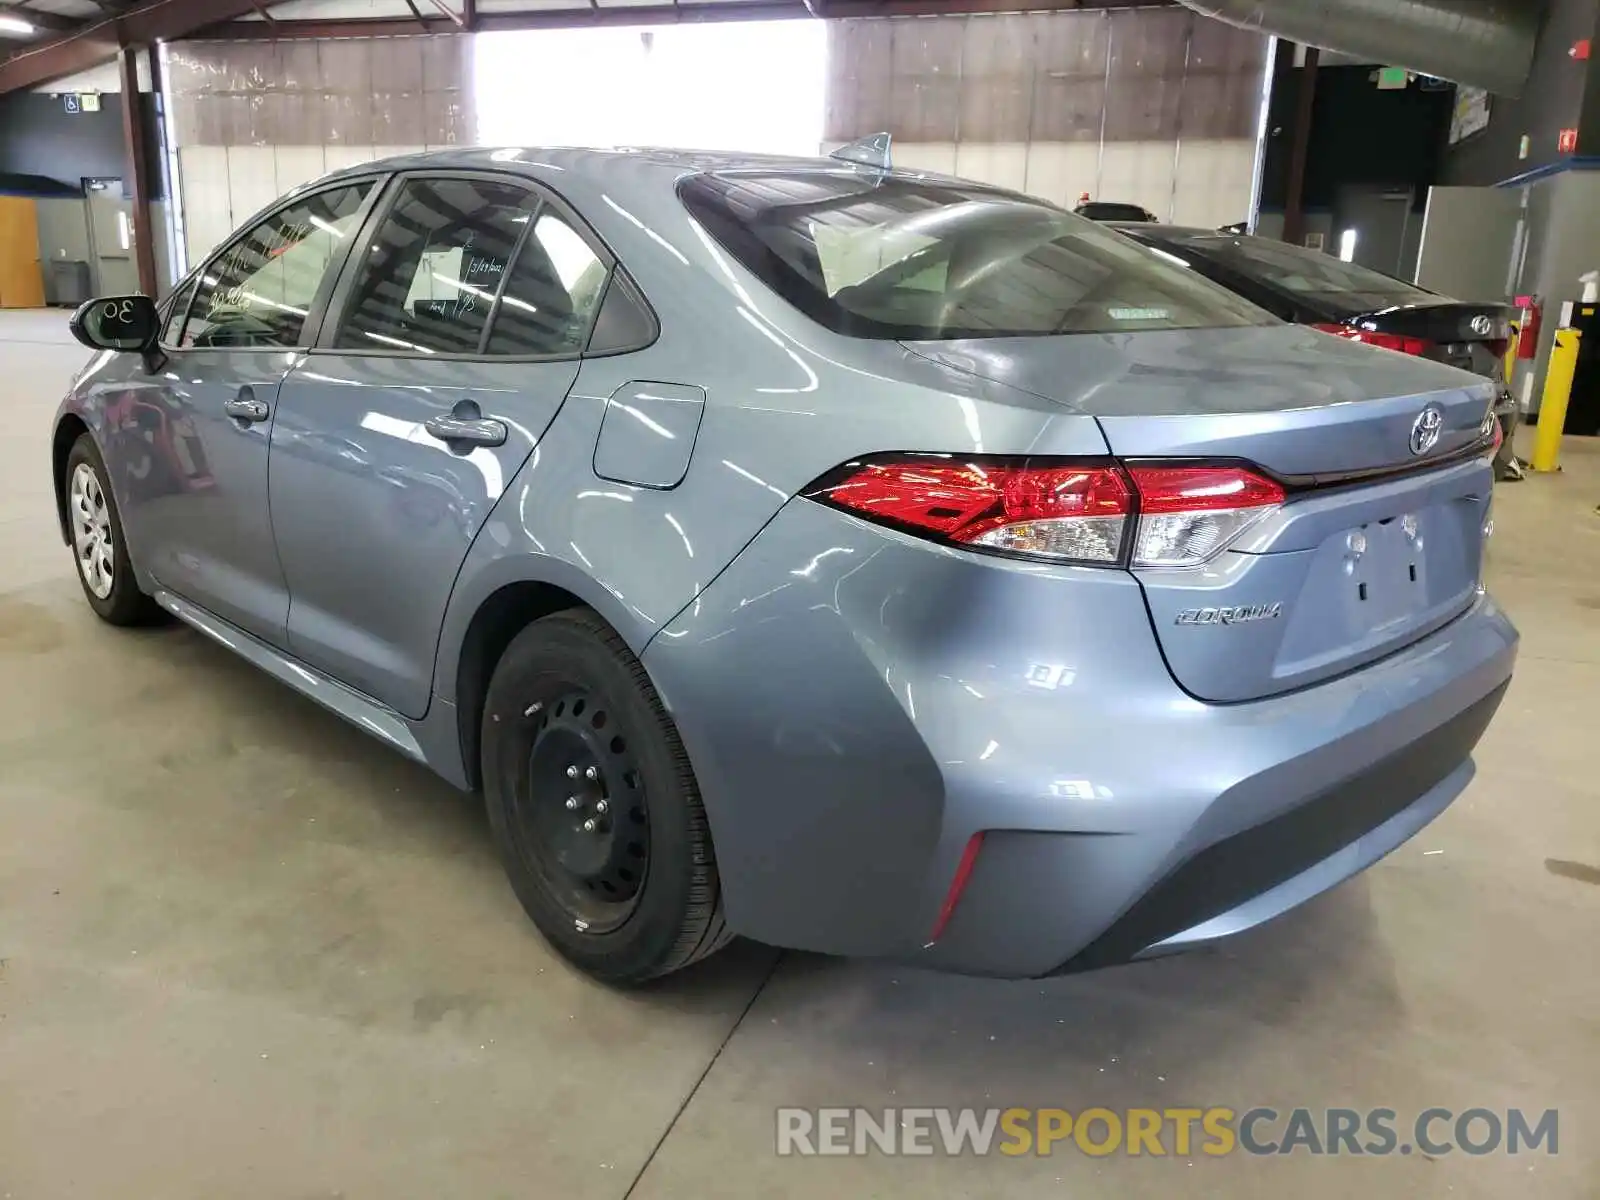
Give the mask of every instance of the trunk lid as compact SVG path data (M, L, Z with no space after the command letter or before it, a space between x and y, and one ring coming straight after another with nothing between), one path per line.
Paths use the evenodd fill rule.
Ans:
M1358 314L1344 323L1353 329L1422 340L1426 344L1422 356L1501 381L1504 355L1512 324L1519 314L1515 308L1499 303L1440 302L1390 306Z
M1495 392L1493 382L1417 357L1376 349L1298 326L910 343L909 348L951 367L1020 387L1096 417L1113 454L1123 459L1244 459L1289 485L1289 499L1220 555L1199 568L1137 569L1156 636L1175 678L1192 695L1215 702L1248 700L1300 687L1363 665L1426 635L1466 609L1477 592L1491 480L1487 456L1459 458L1479 443Z

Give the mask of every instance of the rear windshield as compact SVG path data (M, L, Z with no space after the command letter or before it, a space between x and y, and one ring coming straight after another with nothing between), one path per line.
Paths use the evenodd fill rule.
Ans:
M767 285L822 325L849 336L884 339L932 339L1142 331L1275 324L1276 319L1235 295L1092 222L1036 200L975 185L826 171L703 174L681 183L680 197L697 221Z
M1434 295L1378 271L1341 260L1329 254L1265 238L1249 236L1204 235L1169 239L1171 246L1181 254L1185 249L1199 252L1216 263L1296 296L1305 296L1353 314L1397 304L1410 304L1435 300Z

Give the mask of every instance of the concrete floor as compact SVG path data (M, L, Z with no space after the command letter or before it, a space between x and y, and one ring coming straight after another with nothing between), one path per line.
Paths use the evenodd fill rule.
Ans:
M616 994L575 975L543 946L502 881L478 806L182 627L134 634L101 626L83 603L51 509L46 450L53 406L85 353L68 342L62 313L0 314L5 407L0 424L0 1197L45 1198L573 1197L1108 1196L1345 1197L1351 1195L1600 1197L1600 778L1593 759L1600 674L1600 446L1568 443L1566 474L1501 489L1491 580L1525 634L1518 678L1479 752L1477 782L1441 819L1371 872L1223 951L1056 981L1012 984L945 977L737 945L707 966L638 994ZM778 1159L773 1152L777 1105L1389 1107L1411 1116L1428 1106L1560 1109L1560 1156L1333 1159L1054 1157Z

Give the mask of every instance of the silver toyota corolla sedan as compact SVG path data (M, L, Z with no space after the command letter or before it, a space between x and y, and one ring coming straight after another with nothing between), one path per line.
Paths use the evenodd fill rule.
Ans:
M73 328L98 353L75 380L54 425L52 463L62 524L90 606L114 625L171 613L462 788L480 788L515 894L560 953L607 981L639 981L689 965L737 934L784 946L1003 976L1038 976L1161 955L1251 928L1361 870L1412 836L1467 786L1473 750L1509 684L1518 636L1481 583L1496 434L1489 380L1285 323L1113 232L1040 201L976 184L863 163L662 151L459 150L373 163L301 187L249 222L157 307L142 297L100 298L77 312Z

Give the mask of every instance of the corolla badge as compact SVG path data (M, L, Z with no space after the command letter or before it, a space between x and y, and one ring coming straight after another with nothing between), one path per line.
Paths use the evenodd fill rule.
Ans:
M1472 332L1481 336L1486 336L1490 334L1493 328L1493 323L1490 317L1483 315L1475 315L1468 324Z
M1439 439L1442 430L1443 420L1442 409L1437 405L1430 404L1421 411L1414 421L1410 431L1409 444L1410 452L1417 456L1425 454L1435 446Z
M1264 604L1194 608L1178 612L1175 625L1212 625L1216 624L1231 625L1278 618L1281 614L1282 602L1274 602Z

